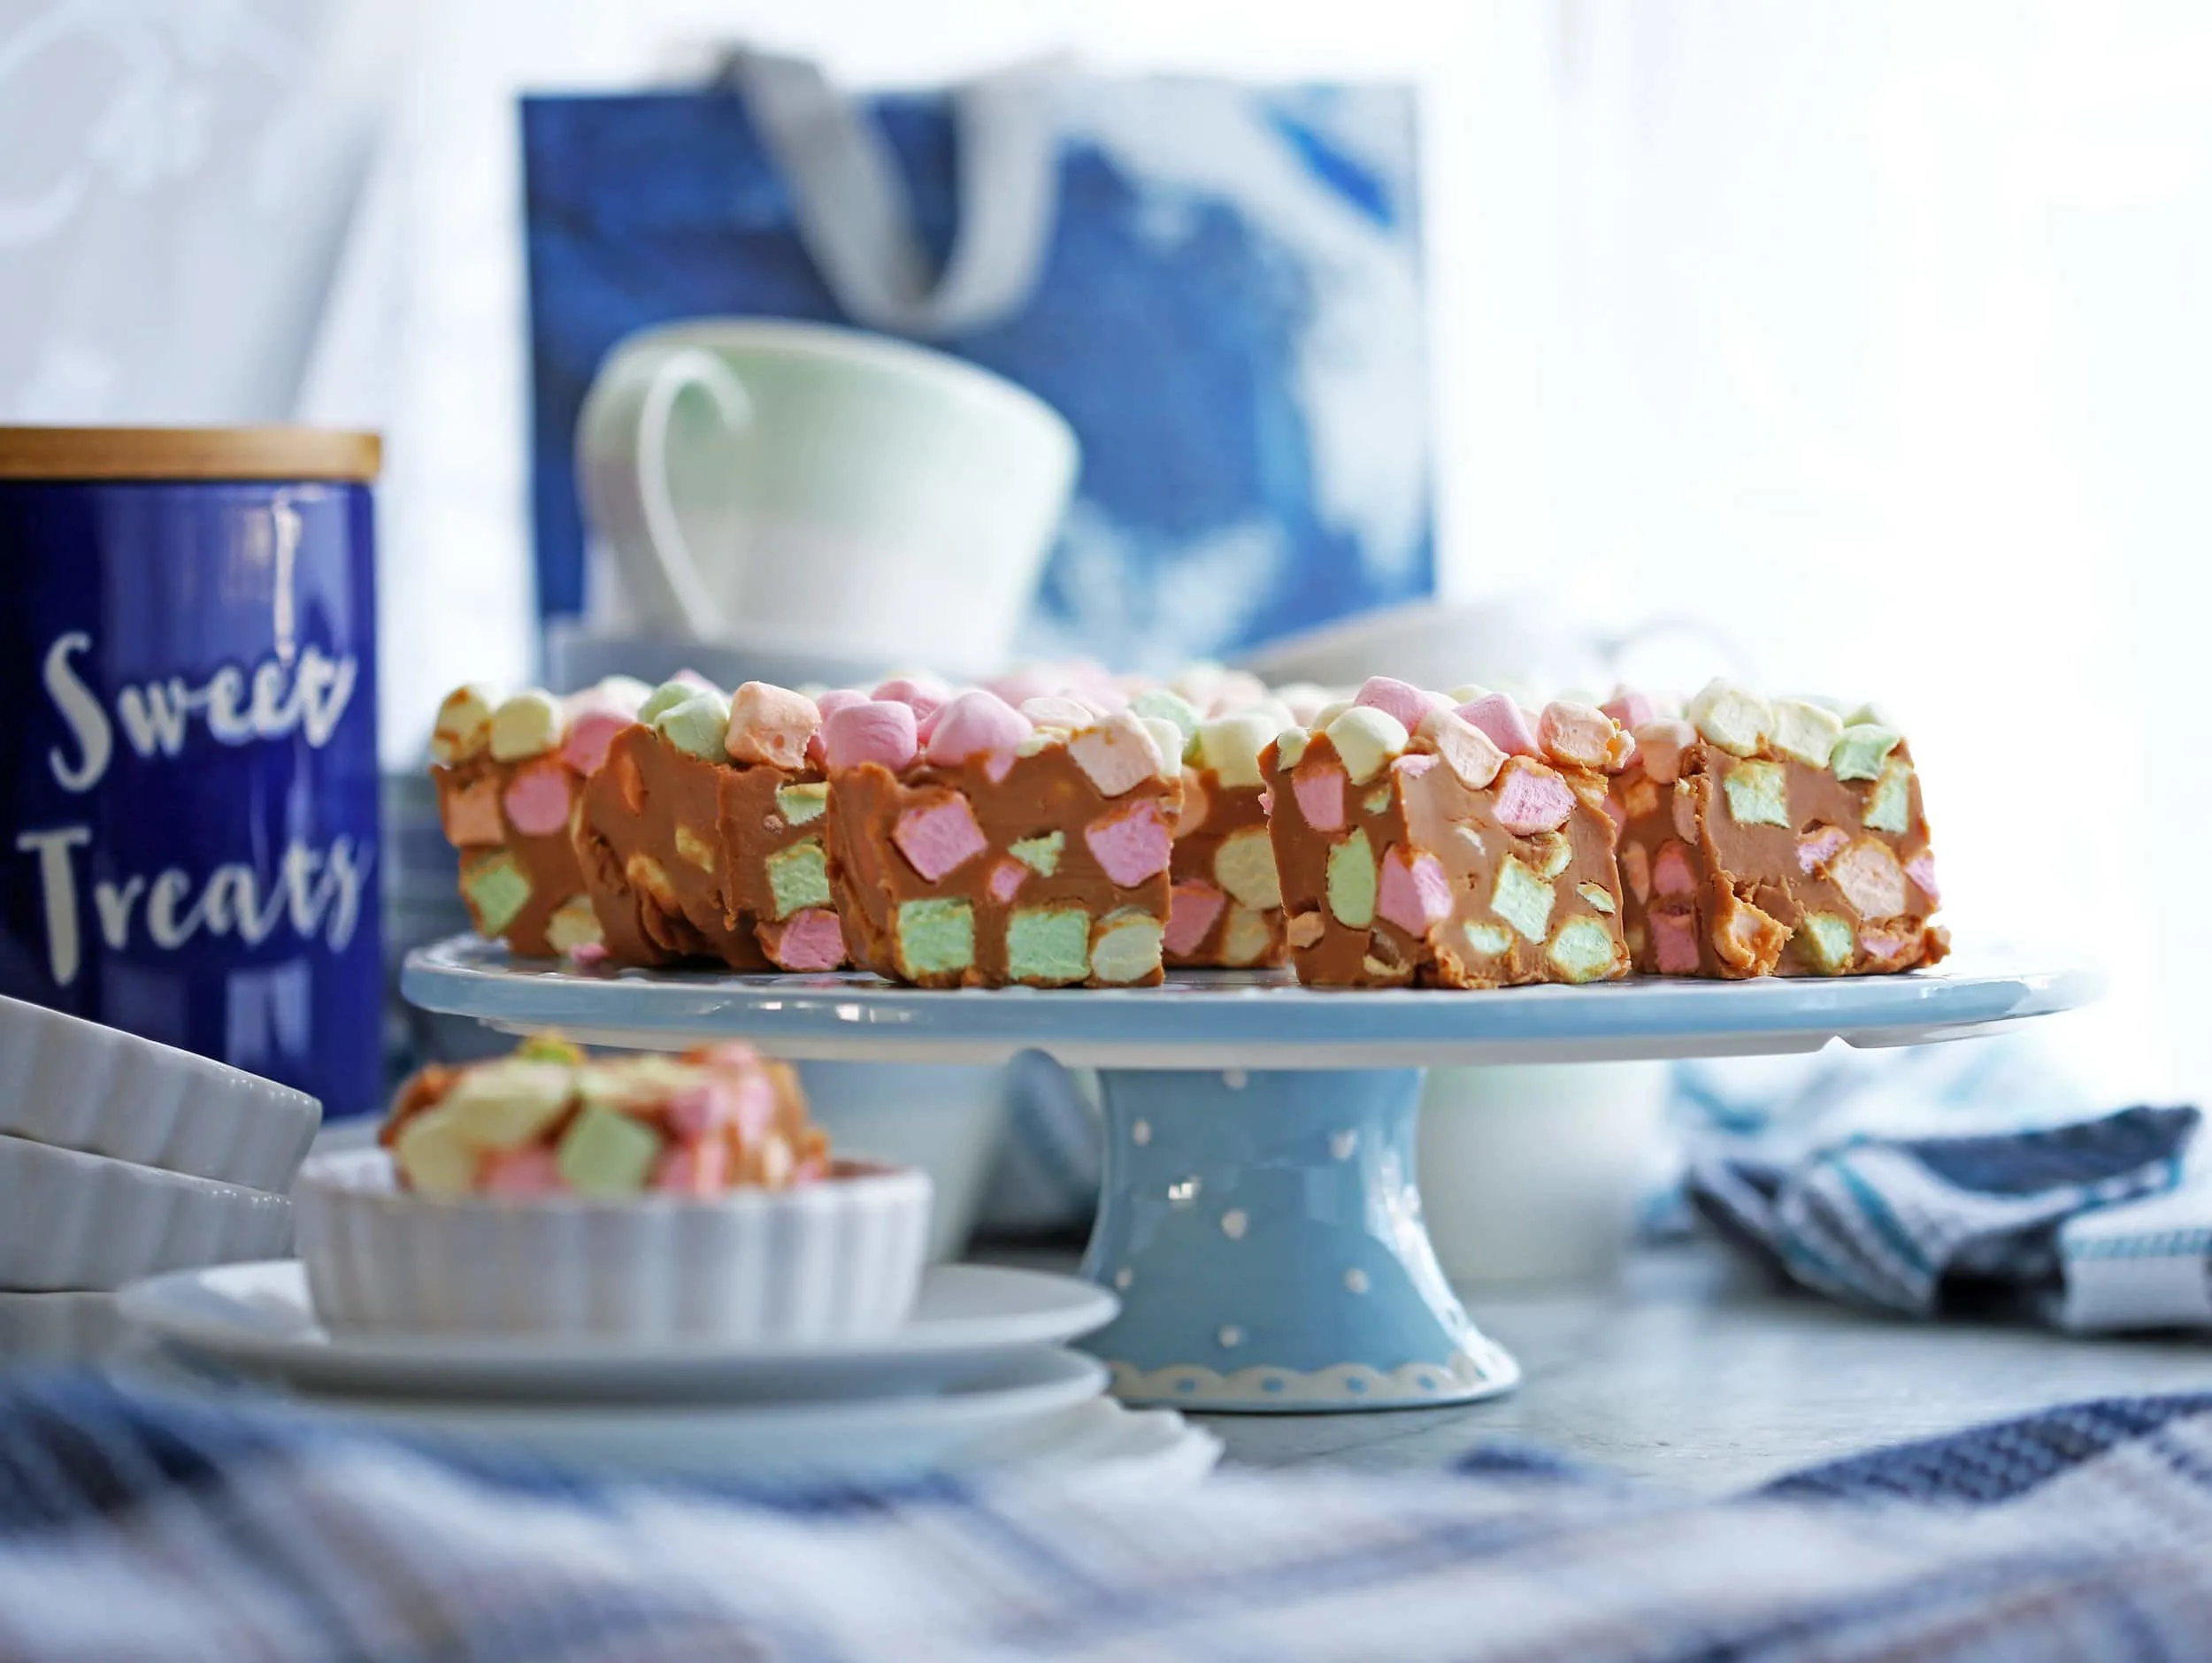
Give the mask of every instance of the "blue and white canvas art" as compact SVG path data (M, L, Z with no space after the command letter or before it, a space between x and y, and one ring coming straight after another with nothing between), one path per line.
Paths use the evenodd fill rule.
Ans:
M1025 628L1024 650L1041 657L1087 653L1121 669L1156 670L1234 651L1307 625L1431 594L1433 582L1425 342L1413 94L1399 87L1259 88L1184 79L1069 81L1060 94L1057 215L1036 290L1011 318L933 343L1027 386L1066 415L1084 446L1079 488ZM571 453L576 416L603 355L631 332L690 316L740 314L847 322L801 242L787 188L738 95L712 92L528 99L524 105L534 364L534 510L541 610L553 617L584 609L584 549ZM895 155L920 236L941 260L957 226L955 124L946 97L903 95L874 100L870 109Z

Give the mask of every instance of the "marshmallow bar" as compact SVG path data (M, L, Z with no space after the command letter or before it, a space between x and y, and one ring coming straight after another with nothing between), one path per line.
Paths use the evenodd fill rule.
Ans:
M1870 711L1810 699L1768 700L1717 680L1688 702L1682 720L1657 717L1643 696L1621 691L1606 709L1634 724L1637 756L1613 781L1610 809L1622 828L1620 858L1627 939L1638 969L1660 974L1728 978L1894 972L1939 962L1948 952L1948 932L1928 923L1939 900L1917 775L1903 737Z
M1315 726L1285 731L1261 757L1271 799L1270 824L1294 966L1302 984L1327 986L1480 988L1532 983L1582 983L1620 977L1628 970L1605 771L1625 762L1631 743L1619 724L1591 707L1557 702L1533 717L1501 694L1461 702L1384 678L1371 678L1343 709L1324 708Z
M825 717L821 740L830 783L829 871L858 962L880 974L926 986L1067 985L1121 986L1159 983L1170 899L1171 830L1181 804L1180 732L1171 723L1063 694L1035 694L1019 709L985 688L946 699L930 690L889 683L869 700L838 701Z
M596 945L603 932L588 898L572 835L572 823L584 782L603 762L611 736L634 722L635 709L648 690L640 684L617 678L565 700L533 689L500 701L476 685L456 689L441 705L432 740L434 781L444 833L460 854L460 888L477 931L525 956L549 956Z
M706 1198L740 1188L785 1189L820 1179L828 1170L827 1137L810 1123L796 1077L784 1065L764 1061L747 1046L727 1043L697 1048L679 1058L652 1055L599 1061L557 1036L540 1035L507 1057L462 1068L432 1065L404 1083L380 1134L403 1189L426 1195L487 1194L519 1199L568 1194L614 1199L649 1192Z
M831 900L825 839L827 786L810 748L821 723L818 707L804 695L764 683L747 683L730 696L692 677L656 688L639 709L639 721L613 738L603 766L589 780L575 840L582 874L611 957L618 963L649 965L709 957L739 970L826 971L843 964L846 943Z

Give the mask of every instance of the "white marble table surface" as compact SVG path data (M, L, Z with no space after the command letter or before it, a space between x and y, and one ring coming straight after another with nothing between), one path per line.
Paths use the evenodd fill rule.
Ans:
M1527 1373L1519 1391L1503 1399L1461 1407L1313 1415L1202 1416L1238 1465L1278 1468L1322 1465L1379 1472L1414 1471L1442 1465L1487 1437L1507 1437L1565 1457L1692 1493L1719 1494L1754 1485L1793 1468L2078 1399L2212 1390L2212 1338L2076 1339L2037 1329L1983 1323L1921 1323L1860 1314L1809 1296L1783 1293L1713 1247L1645 1253L1632 1261L1616 1287L1571 1291L1471 1287L1462 1291L1475 1320L1515 1351Z

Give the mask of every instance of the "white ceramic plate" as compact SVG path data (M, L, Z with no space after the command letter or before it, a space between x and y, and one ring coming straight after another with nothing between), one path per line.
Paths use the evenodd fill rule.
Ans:
M1118 1308L1112 1294L1079 1279L995 1267L944 1266L926 1270L912 1317L891 1336L839 1343L744 1346L711 1343L618 1345L604 1339L447 1336L333 1336L316 1321L299 1261L283 1261L180 1273L139 1284L123 1295L124 1317L163 1340L237 1370L275 1376L300 1388L360 1393L402 1392L509 1399L755 1401L860 1398L950 1390L987 1376L1013 1352L1074 1337L1105 1325Z

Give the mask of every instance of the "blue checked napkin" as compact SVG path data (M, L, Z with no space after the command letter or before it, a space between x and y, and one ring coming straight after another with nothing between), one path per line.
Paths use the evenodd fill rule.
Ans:
M1132 1489L972 1488L942 1479L886 1491L795 1493L580 1481L530 1468L455 1461L404 1443L281 1416L173 1404L78 1382L0 1386L0 1656L11 1659L433 1659L603 1663L709 1659L844 1660L1188 1659L2185 1659L2212 1653L2212 1396L2093 1402L1816 1468L1731 1500L1683 1502L1509 1450L1476 1455L1453 1473L1402 1481L1339 1475L1227 1475L1169 1499Z
M2193 1107L2134 1107L2083 1123L1982 1135L1902 1138L1855 1135L1785 1159L1748 1146L1694 1159L1686 1181L1692 1201L1709 1220L1806 1287L1846 1301L1926 1317L1959 1306L2016 1307L2078 1331L2212 1324L2212 1182L2184 1183L2185 1151L2200 1119Z

